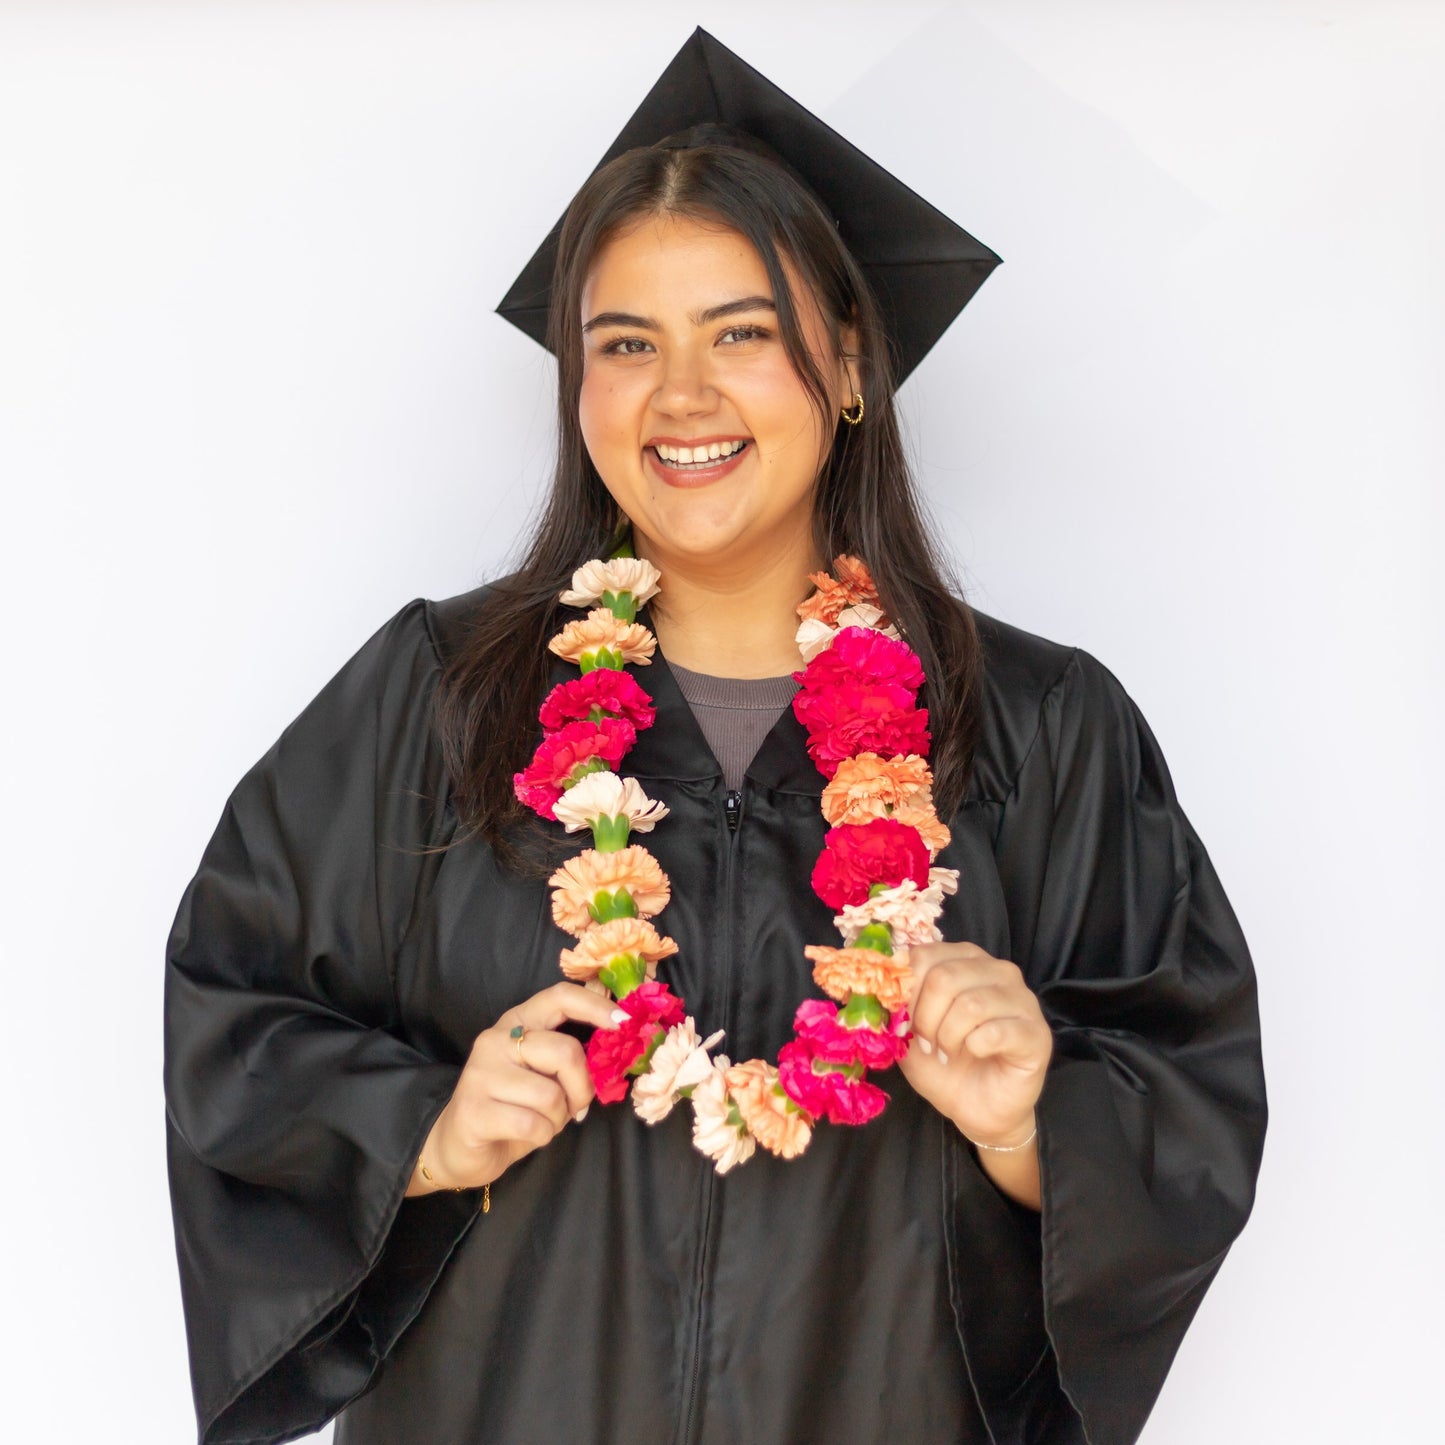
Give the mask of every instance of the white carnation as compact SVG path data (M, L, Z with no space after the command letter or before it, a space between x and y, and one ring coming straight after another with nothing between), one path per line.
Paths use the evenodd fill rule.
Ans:
M600 600L604 592L631 592L639 606L658 594L661 573L653 564L641 558L615 558L607 561L593 559L574 572L571 589L560 594L560 600L569 606L584 607Z
M591 773L563 793L554 806L555 817L566 825L566 832L576 832L590 828L595 818L626 815L631 831L650 832L669 812L665 805L647 797L635 778L623 779L613 772L604 770Z

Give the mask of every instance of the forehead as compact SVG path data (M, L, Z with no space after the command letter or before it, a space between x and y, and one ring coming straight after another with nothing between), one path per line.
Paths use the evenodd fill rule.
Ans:
M581 297L584 315L616 309L649 314L673 306L689 311L752 294L772 298L773 289L760 253L745 236L723 223L667 214L646 216L626 224L600 249L589 272ZM786 255L781 260L793 297L802 296L799 277Z

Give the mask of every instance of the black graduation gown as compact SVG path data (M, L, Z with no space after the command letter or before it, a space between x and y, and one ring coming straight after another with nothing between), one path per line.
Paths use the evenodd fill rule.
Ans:
M803 1158L786 1164L762 1153L722 1179L691 1145L686 1107L650 1129L625 1104L593 1110L496 1182L487 1216L476 1193L402 1198L419 1149L476 1034L507 1008L559 978L547 884L503 874L480 841L439 849L458 833L430 713L440 657L486 589L444 604L412 603L372 637L237 787L181 905L168 954L166 1060L171 1188L201 1440L277 1442L309 1431L343 1408L337 1445L533 1442L1084 1441L1105 1445L1136 1439L1194 1310L1251 1207L1266 1118L1254 981L1245 943L1206 855L1178 806L1155 740L1116 680L1090 657L981 618L986 664L983 740L943 864L962 871L941 927L1021 965L1054 1029L1057 1046L1037 1115L1044 1204L1041 1219L998 1194L961 1137L893 1071L885 1116L863 1129L821 1126ZM739 825L729 829L720 772L661 656L638 674L659 708L625 765L673 814L645 840L673 881L661 923L682 949L665 970L704 1033L724 1027L731 1058L777 1057L799 1000L816 994L802 947L837 935L807 880L823 839L819 777L789 709L748 768Z

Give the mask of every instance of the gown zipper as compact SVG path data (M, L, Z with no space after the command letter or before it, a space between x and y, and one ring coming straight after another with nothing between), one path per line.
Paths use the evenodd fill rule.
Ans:
M696 1276L697 1310L692 1351L692 1367L688 1375L688 1388L679 1445L690 1445L694 1431L694 1417L702 1364L702 1348L705 1320L707 1272L710 1262L717 1174L711 1169L707 1171L702 1211L703 1221ZM728 839L724 875L722 919L722 938L724 1025L729 1023L727 1016L731 986L734 915L734 897L738 836L743 816L743 792L729 789L723 797Z

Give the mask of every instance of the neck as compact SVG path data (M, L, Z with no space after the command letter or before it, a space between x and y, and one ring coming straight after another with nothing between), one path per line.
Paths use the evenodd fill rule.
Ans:
M754 553L741 566L716 560L658 556L645 537L635 534L636 554L654 562L662 572L661 592L649 605L649 623L665 656L688 670L722 677L747 678L781 676L802 667L795 637L798 621L796 606L813 590L807 574L825 567L810 545Z

